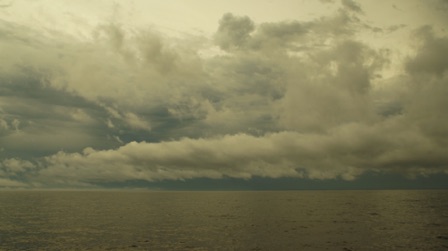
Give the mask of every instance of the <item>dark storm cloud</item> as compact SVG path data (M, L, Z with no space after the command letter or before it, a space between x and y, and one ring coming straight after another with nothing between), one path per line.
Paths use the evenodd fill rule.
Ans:
M101 121L103 109L95 104L66 91L55 89L48 85L42 75L28 70L20 70L13 76L2 75L1 98L0 104L1 110L0 114L5 129L0 134L0 141L5 150L0 155L4 156L8 153L22 151L21 156L34 156L42 154L48 154L63 149L71 151L77 151L83 149L86 144L92 144L99 148L109 147L118 145L106 140L99 140L105 127Z

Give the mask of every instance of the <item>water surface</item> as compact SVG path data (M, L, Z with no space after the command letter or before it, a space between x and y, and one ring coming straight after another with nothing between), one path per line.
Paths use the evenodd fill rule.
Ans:
M78 191L74 192L62 191L0 191L0 250L226 250L448 250L448 191L411 191L309 191L271 192L157 192Z

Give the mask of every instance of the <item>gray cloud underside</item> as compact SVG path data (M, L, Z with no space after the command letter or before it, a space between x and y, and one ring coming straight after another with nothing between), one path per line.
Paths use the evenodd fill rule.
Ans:
M0 48L7 59L0 62L0 187L61 185L79 186L111 181L207 178L296 177L315 179L354 179L366 171L402 173L408 177L448 172L448 118L445 111L448 106L448 37L438 35L428 26L415 30L411 37L416 44L414 53L404 61L403 71L388 79L381 79L381 72L391 59L391 51L375 49L355 38L355 34L364 25L357 15L363 11L354 1L342 1L344 7L332 16L305 22L294 21L256 24L248 17L225 14L213 39L190 36L179 38L168 37L153 29L131 30L118 24L105 24L95 28L89 41L83 41L61 34L41 34L31 29L5 22L0 24ZM222 50L217 54L208 49L214 46Z

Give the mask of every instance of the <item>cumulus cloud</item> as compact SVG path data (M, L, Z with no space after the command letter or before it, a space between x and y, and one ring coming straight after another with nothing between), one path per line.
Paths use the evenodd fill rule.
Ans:
M35 164L31 163L30 161L13 158L9 159L4 159L0 164L0 188L9 188L26 187L30 185L29 183L23 181L23 176L27 173L31 172L36 168Z
M30 162L25 160L21 160L13 158L11 159L6 159L2 162L2 166L6 172L17 173L23 172L29 169L30 169L34 168L34 164L33 164Z

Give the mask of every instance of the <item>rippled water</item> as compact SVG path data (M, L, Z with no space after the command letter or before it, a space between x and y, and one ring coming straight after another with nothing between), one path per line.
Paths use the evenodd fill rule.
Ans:
M280 192L98 192L17 192L5 191L0 193L0 250L210 250L448 250L448 191L302 191Z

